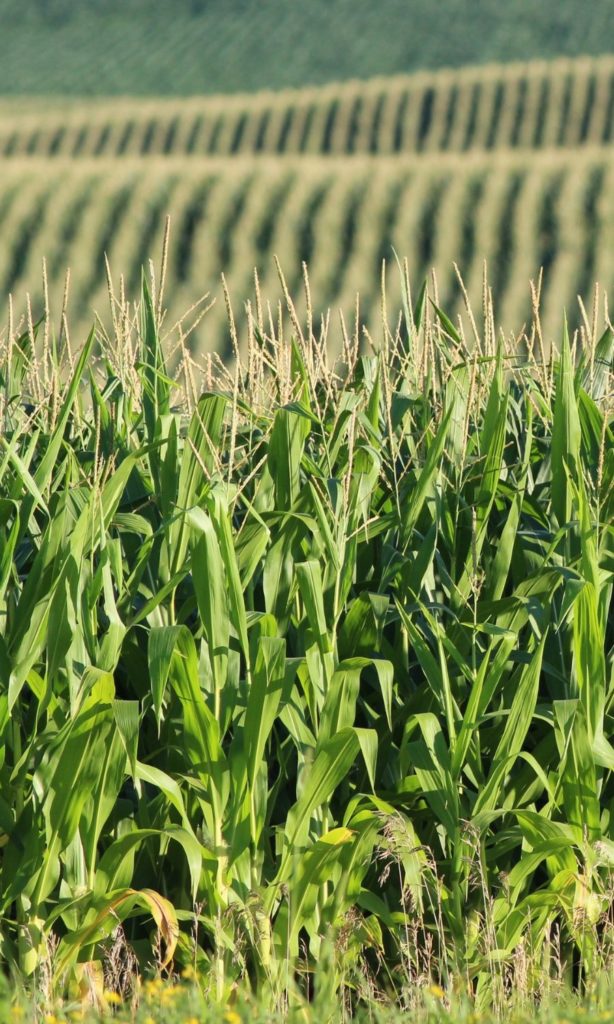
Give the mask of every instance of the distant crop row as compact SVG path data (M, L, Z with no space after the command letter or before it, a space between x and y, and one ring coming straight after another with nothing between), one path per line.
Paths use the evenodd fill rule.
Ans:
M607 144L614 140L614 58L599 58L443 71L300 90L242 96L159 101L139 100L98 101L46 106L44 112L22 100L0 106L0 156L128 156L151 154L221 155L266 153L353 154L489 150L501 148L537 149Z
M479 303L485 258L499 318L510 328L519 329L530 313L529 280L544 266L543 316L546 328L560 321L560 306L575 308L578 293L588 299L595 279L608 289L614 284L610 242L614 236L614 156L588 149L582 153L535 156L529 164L521 156L422 158L418 161L360 159L352 162L327 160L154 161L98 161L64 162L10 161L4 165L0 185L0 230L5 243L0 254L0 292L13 292L17 309L40 276L41 261L45 256L52 294L59 298L65 267L71 266L71 319L85 328L93 308L105 309L103 265L107 253L112 269L127 271L127 292L137 289L141 265L158 256L167 212L172 224L167 283L171 317L183 311L197 296L207 291L220 298L199 335L199 345L219 349L227 335L219 280L223 272L241 318L243 301L251 294L253 267L259 268L263 295L275 303L281 294L271 257L277 254L295 294L299 290L302 261L306 262L323 311L329 304L353 311L355 281L361 281L362 312L379 316L379 280L382 261L407 257L411 281L419 281L433 267L437 268L441 301L453 310L461 307L452 261L462 266L470 295ZM400 298L398 274L389 272L390 301ZM32 294L35 309L42 295Z

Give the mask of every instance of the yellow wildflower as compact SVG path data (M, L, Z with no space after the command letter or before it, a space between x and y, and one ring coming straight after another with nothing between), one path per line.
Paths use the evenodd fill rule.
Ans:
M178 996L180 995L180 988L177 986L173 986L167 985L161 989L159 996L160 1002L164 1005L174 1000Z
M144 987L147 994L157 994L163 986L163 982L159 977L154 979L150 979L146 981Z
M121 997L117 992L113 991L106 991L104 994L104 998L105 1002L109 1005L121 1005L123 1001Z
M431 995L441 1000L445 997L445 993L443 989L438 984L434 984L430 986L428 990Z
M241 1024L241 1020L240 1016L236 1011L230 1010L225 1013L224 1018L227 1024Z

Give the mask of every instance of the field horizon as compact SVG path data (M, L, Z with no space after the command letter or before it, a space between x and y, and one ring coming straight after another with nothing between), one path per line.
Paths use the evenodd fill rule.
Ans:
M0 67L0 94L151 94L235 93L402 73L428 68L578 55L578 21L582 24L582 48L592 56L612 51L609 32L611 11L607 0L592 0L590 20L579 0L545 1L529 10L526 0L510 0L504 6L496 0L475 0L469 9L461 0L444 0L435 8L425 0L413 0L410 9L403 0L385 0L381 14L366 0L312 0L307 9L296 8L291 19L282 0L262 0L255 13L239 0L227 1L177 0L150 5L141 0L32 0L27 5L14 0L2 0L0 7L3 46Z

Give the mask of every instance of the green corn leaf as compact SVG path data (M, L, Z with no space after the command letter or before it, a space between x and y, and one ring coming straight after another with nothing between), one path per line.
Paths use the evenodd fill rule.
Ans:
M198 517L194 510L189 519L196 535L192 547L192 578L198 607L209 652L209 687L213 695L214 716L221 723L222 696L226 686L230 632L230 624L228 608L228 593L223 560L214 524L209 515L202 510L198 510Z
M535 649L528 663L520 674L512 703L503 732L493 756L492 767L486 784L479 793L474 809L476 815L483 811L495 810L506 776L512 773L515 761L521 751L533 719L539 688L539 681L544 652L545 635Z
M359 741L355 730L348 727L322 743L319 747L298 800L289 812L284 832L284 853L277 877L278 882L285 881L291 869L292 859L307 843L311 816L317 808L328 802L339 784L347 775L360 749Z
M458 828L460 810L457 790L452 779L449 751L442 730L436 717L430 713L421 713L415 716L415 721L421 732L422 738L407 745L409 763L418 778L424 797L438 820L444 827L450 837L454 836Z
M579 455L581 431L575 393L568 332L565 325L556 381L556 389L554 403L552 431L551 463L552 467L552 503L554 514L559 526L563 527L571 520L572 498L569 477L573 480L577 478L577 464Z
M148 644L148 665L151 683L151 689L153 704L159 735L165 694L172 660L181 629L181 626L163 626L150 629Z
M351 844L354 838L354 833L346 827L340 827L332 830L320 839L298 859L289 894L289 915L283 920L286 927L281 940L289 944L291 954L296 956L298 952L298 937L300 930L314 913L320 889L323 883L331 878L334 867L340 862L342 853L347 844Z
M274 482L276 506L278 510L289 510L293 507L298 495L300 479L300 466L305 444L310 428L310 420L307 415L283 408L276 412L268 447L268 464L270 473Z
M438 427L435 437L429 446L427 454L415 485L406 493L402 495L401 507L402 511L401 534L402 547L405 547L409 542L413 530L421 513L424 503L432 488L439 468L447 437L453 409L449 408L445 413Z

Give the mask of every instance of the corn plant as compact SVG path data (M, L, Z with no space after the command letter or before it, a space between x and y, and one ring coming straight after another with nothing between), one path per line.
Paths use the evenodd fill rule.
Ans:
M465 985L483 1004L496 1003L521 947L530 951L535 991L553 971L552 934L560 934L559 959L568 984L583 984L609 960L614 856L612 768L614 509L612 426L612 329L583 331L583 348L566 333L548 359L537 357L539 330L508 345L496 340L490 308L471 344L423 290L413 305L407 286L396 331L383 324L383 342L362 351L357 331L335 363L309 320L302 325L288 295L292 337L254 326L244 358L199 377L186 352L176 378L165 363L160 299L143 281L138 322L117 314L115 341L92 332L76 360L45 321L42 345L33 325L21 336L11 327L1 355L0 542L0 955L8 968L34 980L45 966L57 985L99 978L119 923L143 969L192 966L220 1002L242 978L278 1007L325 961L330 991L360 994L363 981L404 995L412 982Z

